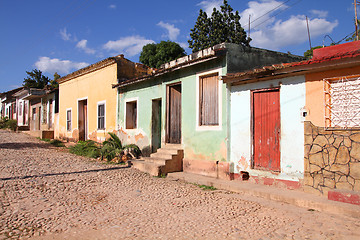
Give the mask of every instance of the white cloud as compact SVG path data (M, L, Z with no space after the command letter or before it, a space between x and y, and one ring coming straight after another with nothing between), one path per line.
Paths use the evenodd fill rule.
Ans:
M69 33L67 33L67 29L65 27L64 29L60 29L60 33L61 37L64 41L69 41L71 37L71 34Z
M326 18L328 15L328 11L316 10L310 10L310 13L320 18Z
M189 46L190 45L186 42L177 42L182 48L187 49Z
M175 41L180 33L180 29L176 28L173 24L165 23L162 21L160 21L157 25L167 30L168 32L169 33L165 36L170 38L169 39L172 41Z
M83 39L84 40L79 41L76 46L76 47L85 51L85 53L90 54L95 54L95 50L87 47L87 40Z
M112 4L108 6L110 7L108 8L112 9L116 9L117 6L114 4Z
M296 16L291 16L290 19L283 21L279 20L273 25L265 29L262 29L252 33L251 37L253 40L251 43L251 45L262 48L266 48L276 50L278 50L283 47L291 45L300 44L307 41L308 39L306 21L306 17L303 15L298 15ZM338 21L330 22L325 19L317 18L309 20L309 25L310 33L311 37L315 37L330 33L338 25Z
M116 41L109 41L105 44L104 44L103 48L109 51L114 51L118 54L123 53L125 53L126 56L130 57L134 56L138 54L142 51L142 47L147 44L152 43L156 43L152 40L146 39L144 37L138 36L129 36L127 37L123 37Z
M69 60L62 60L55 58L51 59L48 57L40 57L38 61L35 64L36 68L44 72L50 73L52 74L56 72L60 74L68 74L73 70L77 70L85 67L89 65L88 63L84 62L73 62Z
M251 28L254 29L258 29L264 27L271 24L275 22L275 18L270 16L272 15L266 13L271 13L270 11L275 10L273 9L280 10L286 8L286 5L281 5L284 3L279 1L273 0L269 0L271 1L262 1L260 2L256 1L252 1L248 2L248 8L246 9L240 14L241 18L240 22L242 26L247 26L248 24L249 14L250 16L251 24Z
M222 0L211 0L207 1L202 1L198 4L196 5L199 6L206 12L208 16L212 16L211 15L213 11L213 8L221 9L220 8L221 3L222 5Z
M301 15L291 16L290 18L281 20L273 15L289 7L283 1L271 0L260 0L258 1L252 1L248 2L248 8L241 13L241 24L246 31L248 28L248 16L251 15L251 38L254 39L250 42L251 46L275 50L279 50L284 47L303 43L309 40L308 39L306 20L306 15ZM311 12L319 17L315 18L309 19L309 25L311 38L331 33L338 24L338 21L331 22L325 19L326 11L315 11L317 10Z

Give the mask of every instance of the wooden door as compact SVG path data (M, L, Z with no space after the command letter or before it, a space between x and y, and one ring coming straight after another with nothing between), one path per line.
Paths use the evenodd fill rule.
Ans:
M51 129L52 129L53 125L52 123L53 121L53 110L52 112L53 108L53 102L51 98L49 101L49 106L48 119L49 123L48 124L48 128Z
M78 102L78 122L79 136L79 140L85 141L87 138L87 100L83 100Z
M157 149L161 147L161 99L154 99L156 100L152 100L152 112L151 131L151 145L152 149L151 149L153 153L157 151Z
M253 167L257 169L275 171L280 171L280 98L279 89L272 89L274 90L257 91L252 93L253 97L253 145L254 149L253 156Z
M181 142L181 84L176 84L178 85L172 85L168 87L168 93L167 100L168 98L167 107L167 142L169 143L180 144Z

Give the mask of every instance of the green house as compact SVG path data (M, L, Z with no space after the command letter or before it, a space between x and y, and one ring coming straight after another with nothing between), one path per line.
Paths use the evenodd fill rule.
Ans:
M227 43L223 43L186 56L165 64L159 70L154 70L152 74L138 78L122 80L112 88L118 88L117 123L118 136L125 143L135 143L142 149L143 159L133 162L134 166L153 175L160 175L175 171L181 171L205 175L225 179L230 179L229 142L230 136L230 93L226 84L222 82L222 77L230 73L240 72L277 63L300 61L301 57L262 49L245 47L241 45Z

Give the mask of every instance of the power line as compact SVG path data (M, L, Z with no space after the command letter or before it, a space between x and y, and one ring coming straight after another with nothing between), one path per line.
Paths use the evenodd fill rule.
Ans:
M290 1L291 0L288 0L286 1L274 8L270 10L264 14L255 19L248 24L244 25L244 27L248 25L252 25L250 24L253 23L264 16L270 13L271 12L272 12L279 8L283 5Z
M293 6L297 4L301 1L303 0L298 0L298 1L284 9L280 11L276 14L270 17L274 17L287 10ZM257 27L270 20L270 19L271 18L267 19L262 22L258 24L253 27L251 28L253 28Z

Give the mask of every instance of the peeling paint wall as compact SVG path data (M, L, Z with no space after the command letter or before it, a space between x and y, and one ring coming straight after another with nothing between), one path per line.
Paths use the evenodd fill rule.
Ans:
M196 80L197 82L196 74L205 74L218 68L220 72L220 76L226 74L225 62L217 60L200 66L196 66L177 71L144 83L140 83L120 90L118 101L118 127L119 129L118 134L125 143L135 143L145 151L145 155L150 154L151 148L151 136L152 100L161 98L161 145L165 144L166 98L167 85L175 83L181 83L181 117L181 124L182 144L184 148L184 158L190 160L219 161L227 161L227 123L226 119L227 109L227 92L225 84L221 84L222 97L220 101L222 110L221 121L221 126L215 130L198 130L196 120L196 108L198 104L196 97L197 91ZM126 101L137 101L137 112L138 124L137 129L126 129L125 119Z
M270 177L287 180L292 180L296 181L303 178L304 172L304 150L303 146L304 142L304 126L303 122L304 118L301 115L301 110L305 105L305 76L292 77L236 86L231 86L231 115L230 119L231 131L231 154L230 159L233 164L232 172L237 173L241 171L248 171L250 175ZM266 171L251 169L252 149L251 140L252 136L251 129L251 95L250 91L260 89L275 87L280 87L280 115L281 119L280 162L281 172L276 174Z
M150 84L142 84L136 88L132 88L128 89L122 93L119 93L118 101L118 135L121 140L124 144L135 144L139 146L142 151L143 155L148 156L151 152L151 128L152 106L152 100L161 98L162 100L162 105L164 105L164 98L162 98L162 95L163 88L161 84L152 83ZM126 101L136 101L137 107L137 129L126 129L125 119L126 117ZM164 119L162 119L161 124L164 129Z

